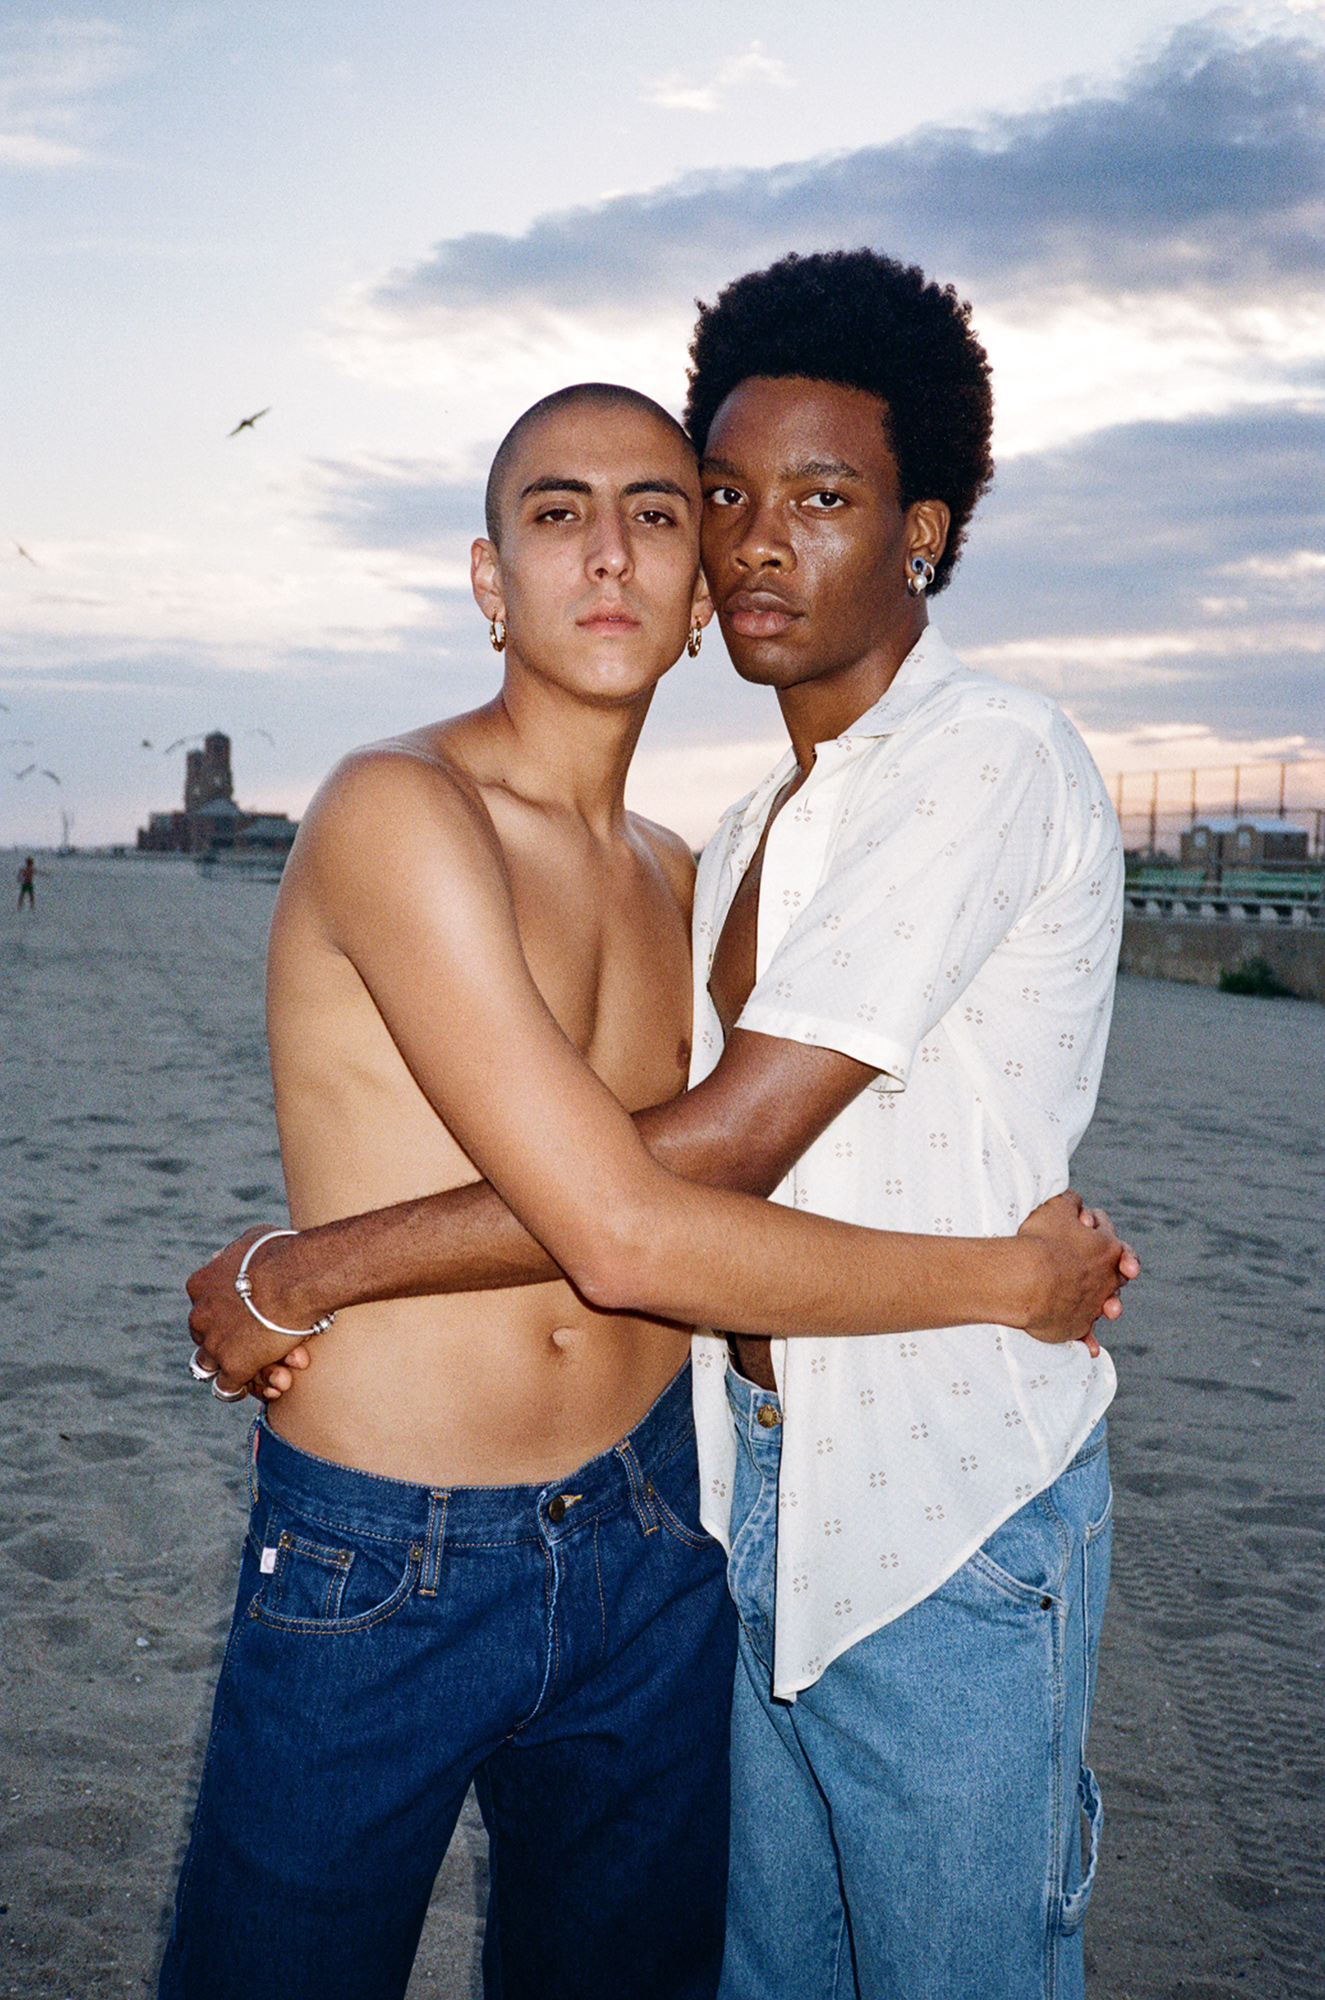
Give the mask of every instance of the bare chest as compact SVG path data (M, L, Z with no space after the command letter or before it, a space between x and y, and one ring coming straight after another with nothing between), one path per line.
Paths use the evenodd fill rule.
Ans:
M631 1110L667 1100L684 1087L688 1074L691 1039L690 951L687 916L664 878L645 864L609 870L566 870L549 865L550 857L516 858L510 872L518 927L529 972L558 1024L610 1090Z
M775 800L756 849L735 892L718 940L710 970L709 991L725 1035L731 1032L753 988L757 970L758 925L761 890L767 844L776 816L803 781L798 772L788 781Z

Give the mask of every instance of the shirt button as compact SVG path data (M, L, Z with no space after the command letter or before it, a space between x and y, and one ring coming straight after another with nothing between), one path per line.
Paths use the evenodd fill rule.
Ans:
M560 1523L564 1517L567 1510L567 1504L564 1496L556 1495L547 1505L547 1516L552 1523Z
M756 1412L756 1420L764 1429L769 1430L777 1426L781 1421L781 1414L775 1405L767 1403L758 1408Z

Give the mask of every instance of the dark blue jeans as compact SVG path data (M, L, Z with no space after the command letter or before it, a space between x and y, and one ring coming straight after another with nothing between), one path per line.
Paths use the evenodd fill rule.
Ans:
M430 1489L359 1472L301 1452L258 1422L251 1459L252 1515L190 1844L159 1990L163 2000L381 2000L404 1994L434 1880L471 1780L490 1834L490 1896L483 1968L488 2000L691 2000L714 1994L721 1964L728 1822L728 1724L736 1637L722 1550L700 1529L688 1367L622 1442L566 1479L542 1486Z

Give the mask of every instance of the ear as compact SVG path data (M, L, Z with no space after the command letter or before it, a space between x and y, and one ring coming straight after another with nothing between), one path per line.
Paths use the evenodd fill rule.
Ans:
M484 537L474 540L471 549L471 584L474 597L485 617L490 620L505 617L505 602L501 587L499 554L496 545Z
M925 499L913 503L906 513L906 560L917 554L936 565L946 545L950 524L950 511L946 503L936 499Z
M692 603L691 620L692 626L697 624L702 628L708 624L714 615L714 605L702 567L699 571Z

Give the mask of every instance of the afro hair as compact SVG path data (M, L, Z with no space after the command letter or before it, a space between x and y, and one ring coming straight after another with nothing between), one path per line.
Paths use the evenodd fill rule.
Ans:
M992 481L992 393L987 355L969 325L970 307L950 287L927 281L922 271L868 249L787 256L766 270L747 274L724 288L713 305L699 304L684 421L701 458L717 408L749 376L802 377L868 391L881 400L888 444L897 462L903 510L919 499L940 499L950 509L951 527L930 594L943 589L956 562L971 512Z

